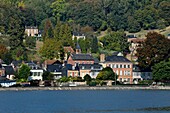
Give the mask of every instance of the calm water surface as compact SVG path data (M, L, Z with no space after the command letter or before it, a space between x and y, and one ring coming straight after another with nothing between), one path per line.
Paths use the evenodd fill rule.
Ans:
M91 90L75 90L71 91L1 91L0 94L0 113L170 113L170 91L160 90L95 90L91 91ZM166 107L169 109L156 109L159 108L163 108L161 107Z

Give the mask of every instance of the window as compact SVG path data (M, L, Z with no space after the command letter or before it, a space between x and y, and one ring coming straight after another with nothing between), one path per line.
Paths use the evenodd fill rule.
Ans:
M124 68L126 68L126 65L124 65Z
M130 78L128 78L127 82L130 82Z
M122 64L120 64L120 68L122 68Z
M72 76L72 73L70 73L70 76Z
M120 75L122 75L122 70L120 70Z
M116 68L118 68L118 64L116 64Z
M130 65L128 65L128 68L130 68Z
M121 81L119 82L122 82L122 78L118 79Z
M114 68L114 64L112 64L112 68Z

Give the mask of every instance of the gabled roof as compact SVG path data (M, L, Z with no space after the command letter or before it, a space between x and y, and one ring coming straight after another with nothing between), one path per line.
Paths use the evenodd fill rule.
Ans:
M85 35L79 32L73 32L73 35L76 36L83 36Z
M23 63L22 62L21 60L18 61L14 60L14 62L13 60L11 64L15 65L13 66L16 67L18 66Z
M90 70L93 69L91 70L96 69L101 69L102 67L102 65L98 64L80 64L79 67L81 69L86 69Z
M72 47L70 46L66 47L64 47L64 51L67 52L74 53L74 51Z
M114 55L106 57L105 63L106 62L124 62L131 63L131 61L126 58L122 56L119 56Z
M47 71L50 72L61 72L62 66L63 65L47 65Z
M73 60L93 60L94 61L93 57L89 54L72 54L71 56Z
M5 70L5 75L14 75L15 74L14 70L12 66L4 66Z
M44 64L48 65L57 64L63 64L58 60L46 60L45 59Z

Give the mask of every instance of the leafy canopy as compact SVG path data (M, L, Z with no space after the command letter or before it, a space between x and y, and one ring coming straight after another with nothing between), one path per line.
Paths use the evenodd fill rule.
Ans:
M165 36L160 34L156 32L150 32L145 36L147 37L146 40L141 44L143 45L142 48L138 48L137 50L137 54L139 65L144 68L150 68L155 64L161 62L159 61L167 60L170 56L170 40L166 38L165 37Z

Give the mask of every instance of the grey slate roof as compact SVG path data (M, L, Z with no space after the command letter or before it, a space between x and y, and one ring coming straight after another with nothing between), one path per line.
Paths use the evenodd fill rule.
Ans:
M126 58L122 56L119 56L114 55L106 57L105 63L106 62L124 62L131 63L131 61Z
M63 65L47 65L47 71L50 72L61 72L62 66Z
M152 72L152 70L150 69L144 69L137 65L133 65L133 72Z
M93 57L89 54L72 54L71 56L73 60L93 60L94 61Z
M93 70L98 69L102 69L102 65L98 64L80 64L79 67L81 69L88 69L90 70L93 69L91 70L95 69Z
M12 66L4 66L5 70L5 75L14 75L15 74L14 70Z

